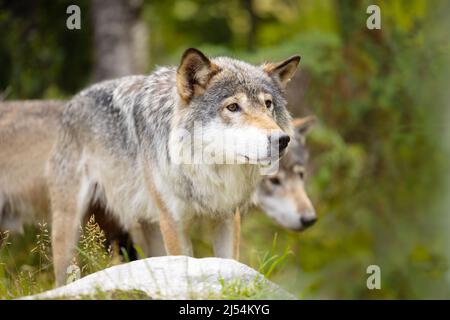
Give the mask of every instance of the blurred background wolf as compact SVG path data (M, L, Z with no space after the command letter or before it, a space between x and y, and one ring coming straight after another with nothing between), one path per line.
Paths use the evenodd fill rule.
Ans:
M308 192L321 221L304 233L290 232L276 225L258 211L243 220L242 230L245 241L241 260L254 267L260 265L272 243L270 254L281 262L270 278L301 298L450 298L449 243L448 184L449 128L450 28L448 18L450 10L448 1L404 0L381 1L357 0L348 1L328 0L247 0L217 1L195 0L143 1L138 0L26 1L0 1L0 100L37 99L67 99L90 83L131 74L149 73L156 65L175 64L185 47L197 47L212 55L228 55L258 64L265 59L279 60L296 51L303 57L300 69L288 87L289 109L294 116L316 115L318 123L309 135L310 161L306 176ZM40 231L28 226L24 235L10 238L8 248L0 247L0 297L12 275L37 269L39 257L29 254ZM381 30L368 30L366 7L376 3L381 9ZM381 290L369 290L366 285L368 265L378 265L381 269ZM73 4L79 5L81 14L81 28L70 30L66 27L67 7ZM197 239L198 256L210 255L211 250L202 239ZM35 280L40 281L52 272L34 274Z

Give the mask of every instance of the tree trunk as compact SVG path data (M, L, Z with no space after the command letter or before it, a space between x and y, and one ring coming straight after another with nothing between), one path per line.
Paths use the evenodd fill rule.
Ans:
M243 0L243 4L244 8L247 12L249 19L250 28L248 33L247 36L247 49L252 52L255 48L255 38L257 30L258 17L257 16L254 9L254 5L253 0Z
M148 34L146 26L140 19L142 4L142 0L92 0L92 9L94 32L94 57L95 61L94 70L94 81L100 81L106 79L114 78L146 71L147 66L148 46Z

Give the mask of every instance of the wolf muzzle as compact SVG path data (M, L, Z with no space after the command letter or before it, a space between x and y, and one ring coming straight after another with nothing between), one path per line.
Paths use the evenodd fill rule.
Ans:
M272 154L277 153L278 153L278 157L281 157L288 146L290 141L290 137L282 131L275 131L275 132L268 136L270 146L271 146L272 150Z

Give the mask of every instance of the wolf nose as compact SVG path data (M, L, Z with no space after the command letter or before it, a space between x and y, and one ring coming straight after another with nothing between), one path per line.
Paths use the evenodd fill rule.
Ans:
M283 135L279 137L279 144L278 142L279 147L279 151L281 152L286 149L290 141L290 137L287 135Z
M317 218L315 217L301 217L300 219L302 226L304 226L306 228L312 226L317 220Z

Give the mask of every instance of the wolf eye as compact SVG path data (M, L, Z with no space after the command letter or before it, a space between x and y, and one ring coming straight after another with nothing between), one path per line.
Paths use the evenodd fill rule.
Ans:
M298 174L301 179L303 180L305 176L305 171L303 166L299 165L295 165L292 169L293 173Z
M268 180L274 185L280 185L281 183L280 179L277 177L273 177Z
M237 103L233 103L231 104L226 107L229 111L234 112L236 112L240 110L240 108L238 104Z
M267 100L266 99L265 104L268 109L270 109L272 105L272 101L271 100Z

